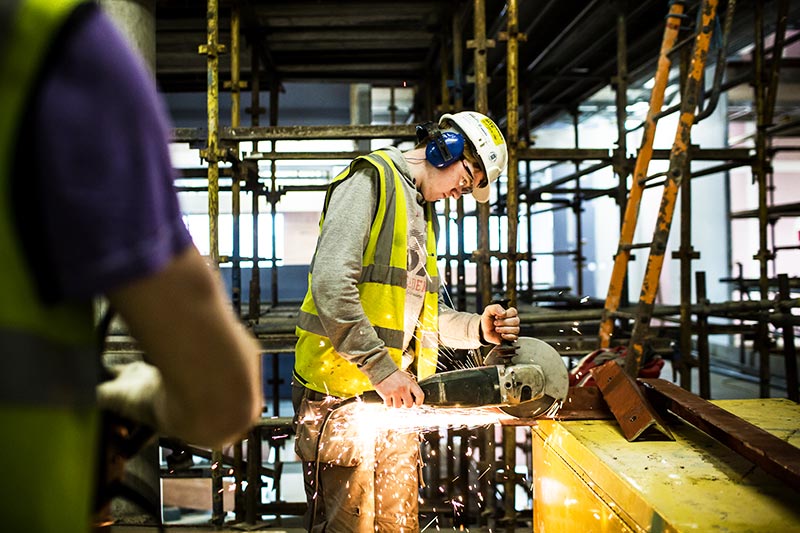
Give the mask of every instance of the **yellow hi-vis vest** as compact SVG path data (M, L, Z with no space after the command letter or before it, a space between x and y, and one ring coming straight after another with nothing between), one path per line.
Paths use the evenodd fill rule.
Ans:
M4 531L33 531L47 533L86 533L90 529L97 461L98 419L94 404L98 357L95 351L91 302L80 305L46 305L40 300L24 259L14 220L11 190L12 179L26 179L26 176L11 176L19 132L36 91L36 80L56 42L56 37L78 4L77 0L20 0L6 3L0 8L0 100L4 109L0 113L0 256L3 262L3 273L0 279L0 426L4 429L0 444L0 457L6 457L0 494L0 513Z
M370 163L377 170L379 193L378 205L372 224L368 243L362 261L362 273L357 285L362 306L378 336L385 344L393 360L400 366L404 347L404 311L406 295L408 250L407 202L417 201L415 197L408 197L402 182L403 178L386 152L380 150L354 160L350 167L335 178L328 190L320 222L322 227L332 191L338 183L352 175L360 162ZM307 293L302 304L296 332L299 338L296 345L294 377L305 386L318 392L344 398L357 395L375 388L354 363L350 362L336 352L321 324L311 292L311 274L309 273ZM438 296L439 284L436 249L436 216L431 203L426 206L427 233L426 244L428 281L422 310L415 333L415 366L418 380L432 375L436 371L438 352Z

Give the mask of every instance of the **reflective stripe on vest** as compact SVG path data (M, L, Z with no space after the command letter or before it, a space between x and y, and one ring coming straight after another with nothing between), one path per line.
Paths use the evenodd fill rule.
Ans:
M3 348L3 355L0 359L0 403L7 405L19 405L49 407L69 407L80 408L93 406L95 402L95 386L97 382L97 355L94 350L74 347L69 349L38 337L19 332L0 329L0 344Z
M13 215L13 200L10 195L12 179L21 179L11 175L18 135L30 98L37 94L35 84L55 39L65 22L80 2L76 0L26 0L19 3L4 39L6 43L5 54L0 55L0 100L3 104L3 111L0 115L0 255L3 259L3 274L0 278L0 357L2 361L2 401L29 401L51 403L63 400L63 405L83 404L89 393L93 395L98 356L87 357L94 345L91 301L70 305L46 305L40 299L22 252ZM73 380L73 389L65 384ZM65 360L58 363L59 353ZM30 396L34 388L37 398ZM50 392L48 383L54 384Z
M402 359L408 254L406 202L417 199L407 197L401 175L386 152L378 151L357 159L349 168L334 179L328 191L320 223L322 228L330 197L337 184L355 172L359 162L367 162L377 170L378 204L362 262L362 272L357 286L364 311L378 336L385 344L392 358L399 366ZM295 376L306 386L316 391L341 397L349 397L374 388L355 364L349 362L335 352L318 316L311 292L311 274L308 276L309 287L300 311L297 330ZM415 334L417 376L423 378L434 373L438 354L438 298L439 282L436 257L435 213L431 203L426 208L427 230L427 256L426 267L429 275L422 313Z

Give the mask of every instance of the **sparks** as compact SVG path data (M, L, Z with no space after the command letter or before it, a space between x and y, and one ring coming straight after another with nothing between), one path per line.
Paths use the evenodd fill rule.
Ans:
M347 429L352 425L359 428L370 428L370 438L377 432L388 430L407 432L429 431L444 428L474 428L494 425L503 420L508 420L514 418L493 408L447 408L422 405L417 407L399 409L388 407L377 403L355 402L349 406L347 417L335 417L337 421L332 424L331 430L334 435Z
M421 529L422 532L426 531L430 526L436 522L438 522L438 517L439 516L435 517L426 525Z
M463 502L459 501L455 499L453 499L449 501L451 505L455 514L457 515L464 506ZM449 502L444 502L447 503Z

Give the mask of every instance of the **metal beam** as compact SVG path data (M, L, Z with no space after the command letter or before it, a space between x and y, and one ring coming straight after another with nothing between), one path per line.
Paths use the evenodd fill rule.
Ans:
M616 361L611 360L600 366L591 369L591 373L602 393L603 397L620 426L626 439L631 442L637 439L647 430L651 428L659 430L665 436L671 440L676 440L660 416L652 407L645 397L642 391L634 379L626 373Z
M646 394L653 403L667 409L757 465L795 489L800 491L800 449L735 415L667 381L660 379L640 379Z
M225 127L220 128L220 140L229 141L295 140L316 139L342 139L415 138L414 125L361 125L343 126L333 125L331 126L268 126L235 128ZM175 142L192 142L205 138L205 131L201 128L174 128L171 140Z

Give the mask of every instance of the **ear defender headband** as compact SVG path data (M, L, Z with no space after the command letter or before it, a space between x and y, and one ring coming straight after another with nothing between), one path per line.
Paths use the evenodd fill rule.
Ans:
M416 126L416 133L418 142L422 142L426 139L430 139L426 147L426 157L427 161L437 168L443 168L448 166L461 159L463 155L465 146L465 140L462 134L452 131L441 131L435 123L431 122L427 122Z

